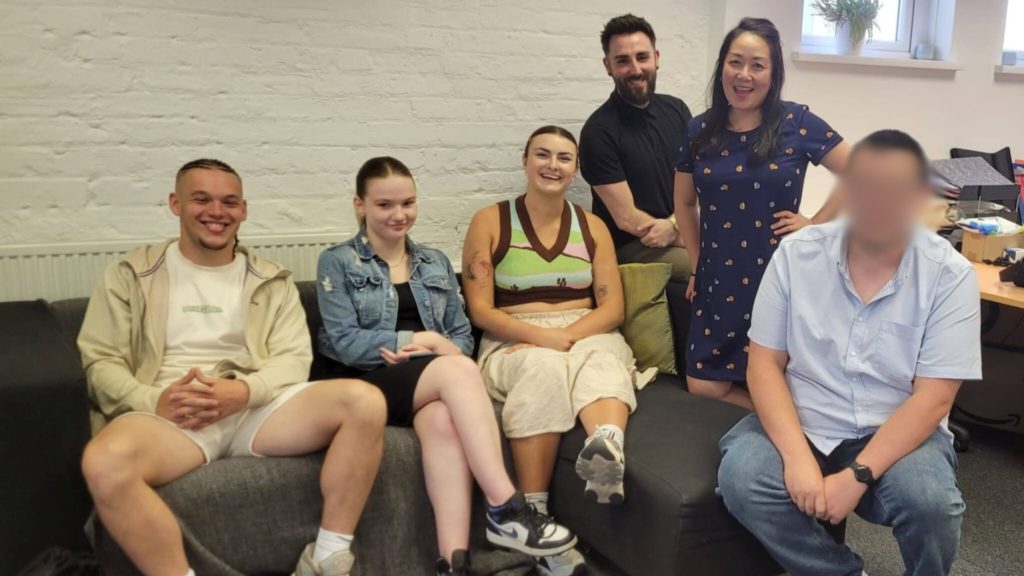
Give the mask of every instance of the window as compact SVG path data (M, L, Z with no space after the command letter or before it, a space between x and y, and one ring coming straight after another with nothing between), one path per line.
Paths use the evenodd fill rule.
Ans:
M1016 52L1022 57L1024 57L1024 0L1008 0L1008 9L1004 39L1004 51L1009 52ZM1019 59L1018 65L1024 65Z
M876 28L872 37L864 47L869 50L880 50L910 53L915 0L882 0ZM804 7L802 37L804 46L827 48L835 46L835 26L816 14L812 6L814 0L803 0ZM1024 0L1010 0L1022 5Z

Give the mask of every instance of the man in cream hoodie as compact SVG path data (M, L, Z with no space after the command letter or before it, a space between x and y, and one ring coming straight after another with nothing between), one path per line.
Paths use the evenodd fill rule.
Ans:
M148 575L193 576L184 552L181 532L173 513L154 490L213 460L232 457L289 456L327 449L321 477L324 507L319 538L302 553L297 574L346 575L352 568L351 539L380 465L386 408L382 394L369 384L353 380L306 383L312 358L311 343L297 289L288 270L259 259L237 244L237 231L248 215L240 177L230 166L217 160L201 159L185 164L179 171L168 204L180 221L180 237L162 244L140 247L109 267L92 295L79 340L98 432L85 450L82 468L100 520L140 571Z

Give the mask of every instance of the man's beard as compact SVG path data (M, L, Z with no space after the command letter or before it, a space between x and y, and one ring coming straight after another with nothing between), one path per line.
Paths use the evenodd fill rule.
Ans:
M655 90L657 72L653 72L649 75L635 75L620 79L614 79L616 90L621 97L629 103L635 106L647 106ZM634 79L645 78L647 81L645 87L631 87L628 82Z

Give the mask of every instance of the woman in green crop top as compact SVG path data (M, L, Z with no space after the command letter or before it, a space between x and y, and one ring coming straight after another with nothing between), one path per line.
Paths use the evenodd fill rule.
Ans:
M624 318L624 302L614 245L607 227L599 218L566 200L566 191L578 172L577 145L573 134L562 128L547 125L531 135L522 159L528 187L524 195L480 210L475 216L465 239L463 258L464 290L472 322L484 332L478 359L490 395L503 403L502 424L511 444L520 487L541 512L546 511L547 493L562 432L571 431L579 417L589 435L576 463L576 471L586 482L586 497L605 504L623 501L624 433L629 415L636 407L634 388L654 375L637 373L633 355L617 328ZM557 562L567 567L582 561L574 550L564 555L539 560L549 573Z

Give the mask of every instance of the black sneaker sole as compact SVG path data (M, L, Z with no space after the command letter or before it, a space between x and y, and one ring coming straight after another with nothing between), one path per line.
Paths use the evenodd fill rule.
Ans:
M488 528L486 531L486 537L489 543L498 547L523 553L532 556L538 557L551 556L563 553L575 547L578 539L574 536L570 541L556 547L548 548L536 548L498 534Z

